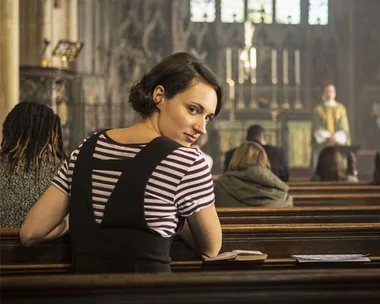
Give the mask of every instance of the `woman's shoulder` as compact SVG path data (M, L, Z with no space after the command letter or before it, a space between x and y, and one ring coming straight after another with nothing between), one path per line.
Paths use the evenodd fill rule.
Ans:
M197 148L181 146L177 147L172 153L173 154L178 155L178 156L189 160L196 161L200 159L204 159L204 157L201 151Z
M171 152L166 159L168 161L175 162L176 166L182 170L184 170L190 173L195 171L201 173L208 169L208 173L211 175L210 169L208 164L204 156L200 150L195 148L180 146Z

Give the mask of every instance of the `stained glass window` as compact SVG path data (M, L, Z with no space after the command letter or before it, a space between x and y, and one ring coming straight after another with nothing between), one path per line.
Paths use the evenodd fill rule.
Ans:
M301 11L300 0L276 0L276 22L282 24L299 24L300 22Z
M266 23L268 24L273 23L273 0L248 0L248 20L254 23Z
M328 24L328 0L309 0L309 13L308 20L309 24L314 25L321 24L319 25L324 25Z
M211 22L215 21L216 12L215 5L215 0L191 0L190 3L191 21L194 22Z
M244 0L221 0L221 21L226 23L239 22L244 22Z

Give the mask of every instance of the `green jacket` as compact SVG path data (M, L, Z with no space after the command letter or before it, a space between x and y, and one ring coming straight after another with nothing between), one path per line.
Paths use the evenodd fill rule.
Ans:
M255 165L243 171L228 171L216 181L215 185L216 207L241 207L246 206L269 207L289 207L293 206L293 200L288 194L289 186L283 182L268 169Z

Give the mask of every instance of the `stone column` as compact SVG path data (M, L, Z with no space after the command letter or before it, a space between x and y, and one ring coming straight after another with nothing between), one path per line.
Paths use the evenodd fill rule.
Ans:
M44 57L46 61L46 66L51 66L52 64L52 52L55 45L53 45L53 13L53 0L45 0L44 4L44 8L43 29L43 39L46 39L49 43L45 51Z
M61 2L58 6L53 6L52 17L53 18L52 25L52 39L51 41L53 50L57 45L59 40L68 38L65 26L65 11L67 2ZM60 58L56 56L53 56L52 61L52 66L58 68L62 67L62 62Z
M0 142L2 139L2 126L5 118L9 111L19 102L19 2L12 0L1 0L0 3L0 80Z
M348 29L349 33L348 38L349 39L348 46L348 60L347 64L348 68L348 97L347 104L349 109L348 116L350 125L351 137L351 142L355 144L357 138L362 136L356 136L357 134L360 135L360 132L357 132L356 124L356 120L360 114L355 112L356 94L356 65L355 67L356 59L356 52L355 35L356 37L355 28L355 1L351 0L348 6Z
M68 17L69 23L69 40L73 41L77 41L78 39L78 0L70 0L69 7L69 19Z
M43 36L44 10L43 0L19 0L19 8L20 44L20 64L22 65L39 66L41 63L41 55Z

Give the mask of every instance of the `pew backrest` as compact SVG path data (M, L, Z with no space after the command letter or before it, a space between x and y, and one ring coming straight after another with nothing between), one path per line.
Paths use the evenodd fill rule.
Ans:
M151 303L185 304L192 303L206 304L211 303L250 303L254 302L263 303L326 303L378 303L380 299L379 287L380 283L380 269L322 269L314 269L250 271L240 272L236 271L215 273L140 274L74 275L54 275L19 277L1 277L2 295L2 303L55 303L59 304L76 303L138 303L142 304Z
M349 206L345 207L337 206L332 207L324 206L313 206L311 207L270 208L248 207L227 207L217 208L218 215L222 224L289 224L312 223L380 223L380 206Z

